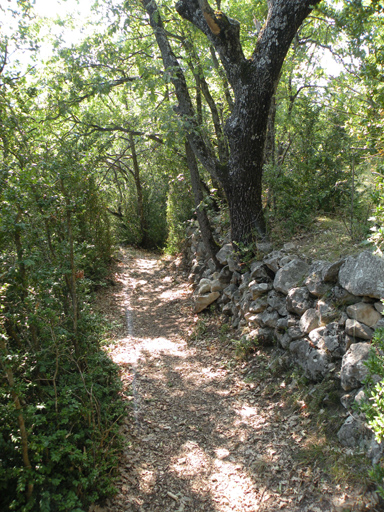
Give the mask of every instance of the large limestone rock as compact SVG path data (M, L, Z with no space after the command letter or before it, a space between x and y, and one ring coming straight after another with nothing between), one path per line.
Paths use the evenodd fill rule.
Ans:
M332 322L337 318L338 314L337 310L333 307L328 304L324 301L323 300L319 300L317 304L316 309L318 312L320 323L322 325L326 325Z
M299 323L301 331L304 333L308 334L309 333L313 330L318 328L319 326L319 319L318 314L315 309L308 309L302 316L300 319L300 323Z
M331 289L331 285L324 282L322 277L325 263L320 261L313 264L310 269L309 274L305 281L305 284L311 294L317 297L322 297Z
M356 320L350 319L346 319L345 330L346 334L355 338L360 338L366 340L371 340L373 336L373 330L367 326L361 323Z
M228 243L229 244L226 244L217 252L216 257L219 262L223 265L225 265L228 263L228 259L232 258L233 256L233 251L232 244Z
M382 316L372 305L362 302L352 305L347 308L347 313L349 317L358 321L370 327L374 327L377 323L382 317Z
M322 278L324 282L330 282L334 283L337 282L338 274L339 276L339 271L341 267L345 260L345 258L344 258L334 263L329 263L324 265L322 273Z
M295 360L304 370L306 376L315 381L321 381L329 371L331 362L329 354L324 350L319 350L312 347L306 339L300 339L293 342L288 346Z
M371 346L370 343L353 343L343 358L340 377L341 377L341 384L344 390L347 391L361 387L363 380L367 377L368 369L364 363L368 360Z
M287 295L290 289L296 287L303 280L306 275L308 271L308 264L303 261L299 259L294 259L278 270L275 276L274 283L274 289Z
M272 284L270 283L261 283L257 284L256 282L252 281L249 285L249 291L253 300L255 300L259 297L263 295L272 289Z
M220 264L224 265L228 265L229 271L233 272L239 269L239 266L233 250L232 245L233 244L229 243L227 244L226 244L220 249L216 255L216 257Z
M342 353L338 333L339 335L338 324L334 322L329 324L325 328L324 326L311 331L308 337L314 344L319 349L324 350L331 354L333 357L340 358Z
M288 313L286 307L286 299L285 295L281 294L275 290L271 290L268 295L268 299L267 299L269 306L277 311L278 311L279 315L283 316L287 316Z
M309 290L305 287L299 287L297 288L293 288L289 291L287 296L286 301L287 310L301 316L306 310L312 308L314 302L310 298Z
M365 423L356 415L350 415L346 420L340 429L337 434L339 441L343 446L355 449L360 448L366 449L371 445L372 434Z
M251 263L250 270L250 276L252 280L254 280L259 283L262 282L267 282L271 280L266 270L266 268L263 262L261 261L255 261Z
M263 261L267 267L275 273L279 270L280 266L280 260L286 255L280 251L273 251L265 257Z
M195 302L194 309L194 313L199 313L211 304L220 296L220 292L211 292L211 293L204 295L200 295L196 297Z
M339 272L339 281L340 285L353 295L366 296L377 298L384 298L384 259L378 256L374 255L370 251L366 251L355 257L348 257Z

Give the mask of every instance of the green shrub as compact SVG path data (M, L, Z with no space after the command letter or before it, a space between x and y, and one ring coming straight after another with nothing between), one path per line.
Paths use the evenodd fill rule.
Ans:
M372 343L372 348L369 359L366 363L369 371L365 384L365 392L367 400L362 402L360 406L362 411L365 413L369 427L373 432L378 443L382 443L384 439L384 328L376 330ZM370 475L377 484L380 495L384 498L384 457L379 462L373 469Z
M180 174L175 178L170 183L167 201L166 215L168 228L167 247L167 252L171 254L175 254L181 250L182 241L185 239L185 223L191 218L194 205L193 196L188 176Z

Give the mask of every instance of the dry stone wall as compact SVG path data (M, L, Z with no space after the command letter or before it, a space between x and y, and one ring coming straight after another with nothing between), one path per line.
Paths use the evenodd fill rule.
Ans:
M289 242L280 250L274 250L269 243L258 244L258 258L245 265L240 265L230 243L225 243L216 256L222 267L218 271L213 262L207 258L196 227L192 225L189 229L185 257L190 270L189 279L195 286L195 312L199 313L215 301L235 328L246 328L247 336L256 339L262 343L277 342L295 364L301 367L305 375L315 383L329 377L343 390L342 403L350 413L339 433L340 442L346 446L364 448L375 461L382 451L374 441L361 416L354 412L353 404L364 396L362 388L367 372L365 361L369 358L370 342L377 327L384 327L383 306L381 300L384 296L384 259L366 251L356 256L345 257L336 262L312 261L297 253L295 244Z

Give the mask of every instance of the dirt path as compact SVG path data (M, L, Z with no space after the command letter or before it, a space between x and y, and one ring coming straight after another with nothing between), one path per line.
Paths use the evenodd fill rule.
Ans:
M374 494L359 496L359 489L336 487L318 466L316 458L309 464L298 457L308 435L305 415L286 414L279 400L267 400L262 392L262 384L245 383L240 367L229 366L227 355L220 351L219 342L213 346L190 336L195 320L191 312L191 291L186 282L178 280L156 256L126 251L120 268L119 285L109 290L108 296L111 318L121 322L117 342L110 347L112 358L119 364L126 388L132 391L132 415L126 419L125 433L128 441L121 459L119 492L103 510L110 512L168 512L204 512L314 511L378 510Z

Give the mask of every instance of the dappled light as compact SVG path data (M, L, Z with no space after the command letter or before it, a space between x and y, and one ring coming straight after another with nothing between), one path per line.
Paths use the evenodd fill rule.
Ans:
M337 489L317 463L321 458L319 447L323 441L309 431L310 416L304 403L292 411L283 398L265 400L272 380L246 382L239 371L230 364L229 354L221 350L218 336L215 351L196 336L187 335L197 327L191 312L190 287L184 281L177 284L171 279L163 260L147 256L149 260L129 258L115 306L130 320L131 334L123 336L108 348L114 361L121 365L121 375L128 393L134 391L130 400L132 411L124 429L127 441L120 463L121 479L117 496L108 502L107 511L166 511L248 512L284 510L295 511L310 510L333 511L335 503L347 505L349 498L341 485ZM285 390L285 379L276 377L276 390Z

